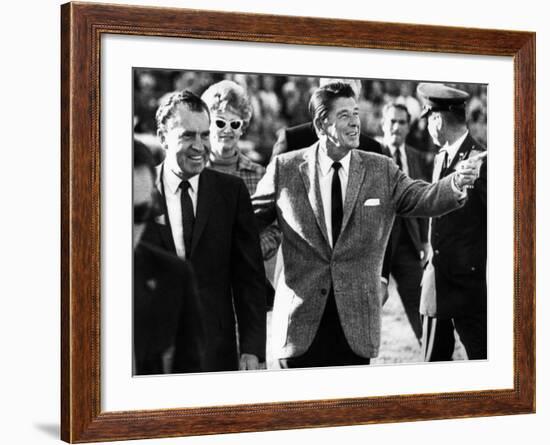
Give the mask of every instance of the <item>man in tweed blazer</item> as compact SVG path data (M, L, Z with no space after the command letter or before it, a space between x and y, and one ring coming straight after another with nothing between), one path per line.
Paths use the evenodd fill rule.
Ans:
M369 363L371 357L377 356L380 343L381 298L380 277L385 249L395 215L428 217L447 213L461 206L465 195L461 188L474 181L474 169L467 169L448 177L435 185L409 179L389 157L354 150L359 144L360 127L357 103L350 85L334 82L315 91L309 104L320 141L308 148L276 156L270 164L253 197L253 207L261 230L277 219L282 235L283 270L277 284L272 325L272 346L283 367L337 366Z

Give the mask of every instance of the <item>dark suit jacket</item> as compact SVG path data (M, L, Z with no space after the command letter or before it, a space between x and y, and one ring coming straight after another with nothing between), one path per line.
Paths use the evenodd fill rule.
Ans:
M422 296L421 313L440 318L449 318L476 313L478 314L486 312L487 297L486 280L487 232L487 163L484 159L480 174L472 189L468 189L468 200L463 207L447 215L432 219L431 242L434 253L432 262L435 270L435 291ZM459 160L468 158L473 151L486 151L484 147L468 135L449 166L442 174L448 177L454 170Z
M406 218L396 217L391 236L391 253L393 256L400 242L410 242L414 250L419 254L423 246L428 240L428 236L429 220L425 218ZM420 179L431 182L431 176L426 176L427 168L425 159L422 153L410 145L405 145L405 149L409 176L414 179ZM392 156L389 147L383 146L384 154L390 157ZM405 230L408 236L403 236L402 230Z
M196 274L199 293L203 310L201 314L186 314L186 319L198 316L202 317L206 328L205 345L205 371L238 370L238 360L235 321L236 316L238 326L240 353L256 354L261 362L265 360L266 328L265 275L257 228L246 186L240 178L206 168L200 175L196 216L189 259ZM175 253L175 248L165 202L163 198L164 218L157 217L150 223L144 235L144 239ZM187 372L185 350L175 356L175 365L180 372ZM193 333L183 332L183 337L190 337Z
M160 374L164 372L162 356L170 346L177 346L176 337L178 327L184 312L197 313L201 309L193 273L189 264L145 242L140 242L134 253L134 275L133 326L134 353L137 375L152 374ZM201 363L200 353L202 348L199 343L201 335L186 340L185 345L189 359L188 366L200 369ZM194 332L201 333L203 329L200 318L192 320Z

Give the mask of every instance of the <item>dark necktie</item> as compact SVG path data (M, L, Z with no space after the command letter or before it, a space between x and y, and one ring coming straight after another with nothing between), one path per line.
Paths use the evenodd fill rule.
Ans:
M442 163L441 171L438 179L440 179L445 176L448 165L448 157L449 159L448 151L443 149L444 155Z
M180 183L181 195L180 195L182 215L183 234L186 258L190 258L193 230L195 218L191 197L188 192L190 185L188 181L185 180Z
M332 234L333 247L334 247L340 233L342 222L343 214L342 191L341 184L338 172L342 165L338 162L332 163L333 172L331 194L331 203L332 201L331 210Z
M401 155L399 148L398 147L395 151L394 156L395 161L398 166L400 170L403 170L403 166L402 162Z

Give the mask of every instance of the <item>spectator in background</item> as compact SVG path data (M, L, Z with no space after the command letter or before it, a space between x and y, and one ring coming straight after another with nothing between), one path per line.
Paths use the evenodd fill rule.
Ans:
M414 88L413 87L413 82L409 81L402 81L399 83L400 95L396 98L395 102L399 104L403 104L408 111L410 117L409 124L413 124L415 122L420 118L421 112L421 107L420 103L413 95Z
M157 84L155 76L151 73L147 71L140 71L135 73L135 87L139 94L136 94L134 100L134 128L137 133L153 133L155 130L155 123L154 118L158 103L158 96L160 95L157 90Z
M155 216L155 172L152 156L144 144L134 140L133 201L133 235L134 257L133 309L134 373L139 375L168 373L172 371L171 363L175 348L182 347L186 348L187 361L186 366L193 371L201 371L203 367L201 353L204 348L200 341L203 336L203 327L201 317L196 317L187 321L191 324L186 330L194 335L189 339L177 338L177 332L185 312L198 314L202 312L192 269L188 263L142 240L146 224Z
M206 104L211 114L210 132L211 150L209 160L210 167L218 171L240 177L244 182L250 195L254 195L258 183L265 173L265 168L258 164L253 162L240 152L238 144L241 137L246 130L252 118L252 107L249 97L242 86L230 80L224 80L211 86L202 94L202 99ZM270 258L276 253L280 240L280 233L276 227L270 227L261 234L261 239L262 254L265 261Z
M422 325L419 310L421 290L420 286L423 269L423 261L426 255L428 228L428 220L424 218L404 218L397 216L394 222L391 235L390 260L390 271L396 283L398 292L411 327L419 343L422 336ZM430 181L423 154L405 142L410 127L411 117L405 105L391 102L384 107L382 124L384 149L386 155L393 158L399 168L411 178Z

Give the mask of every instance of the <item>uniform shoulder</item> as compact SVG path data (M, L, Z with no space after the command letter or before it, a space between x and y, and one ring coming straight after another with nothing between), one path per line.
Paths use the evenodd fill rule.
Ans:
M476 139L471 135L469 135L469 139L472 146L472 150L481 151L486 151L487 149L485 145L484 145Z

